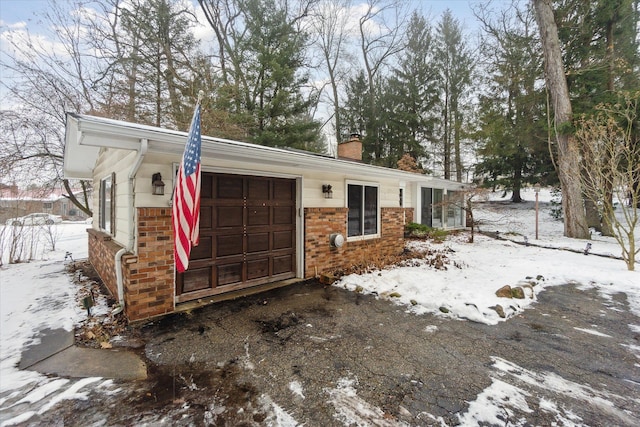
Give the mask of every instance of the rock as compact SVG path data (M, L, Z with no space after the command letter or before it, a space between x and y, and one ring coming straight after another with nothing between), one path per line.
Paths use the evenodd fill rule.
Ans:
M518 286L511 289L511 294L513 298L520 299L524 299L525 297L524 291L522 287Z
M536 278L537 281L542 281L546 280L543 278L545 277L541 275L537 275Z
M520 286L525 290L528 289L527 295L529 298L533 298L534 296L534 294L533 285L529 284L524 284Z
M449 313L449 309L445 308L447 307L441 306L439 309L439 311L446 314L447 313Z
M506 318L506 315L502 306L501 305L497 305L490 308L496 311L500 318Z
M354 291L357 293L361 293L365 290L364 289L362 286L358 285L357 285Z
M397 292L393 292L389 294L389 297L392 298L400 298L401 296L401 294Z
M331 285L338 279L332 274L328 273L326 274L322 274L320 277L320 282L324 285Z
M510 286L508 285L503 286L503 287L496 291L496 295L497 297L506 298L512 298L512 290Z
M416 306L414 305L418 305L418 304L417 300L413 299L410 300L411 305Z

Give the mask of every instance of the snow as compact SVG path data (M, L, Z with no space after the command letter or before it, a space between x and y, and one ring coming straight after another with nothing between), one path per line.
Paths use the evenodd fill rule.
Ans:
M425 259L409 263L405 266L343 277L336 285L353 291L376 295L400 305L415 316L429 313L440 317L496 325L536 304L538 294L549 287L575 283L585 289L596 289L605 299L621 292L626 293L633 314L640 316L640 273L628 271L623 261L595 255L619 255L621 251L614 239L596 235L589 241L563 238L562 223L550 217L550 190L540 192L539 239L535 240L534 192L523 191L526 204L482 204L474 213L483 232L499 232L501 240L477 234L473 244L467 242L468 232L453 236L442 243L412 242L411 248L418 251L435 250L449 260L439 270ZM9 401L35 405L25 409L11 419L1 418L2 426L27 422L33 415L47 411L62 399L86 399L89 391L116 393L111 382L95 378L76 380L57 379L17 368L23 349L37 342L38 330L63 328L70 331L84 319L87 312L75 302L75 288L64 268L66 252L71 252L75 260L87 257L87 225L83 223L62 223L55 251L49 251L43 243L32 262L8 265L6 258L0 269L0 394L0 410L7 410ZM569 396L614 413L624 422L626 415L612 403L625 398L566 380L552 373L528 371L504 359L493 358L491 385L481 392L460 417L460 424L499 423L504 414L520 414L510 418L516 425L527 424L517 418L531 410L525 399L539 398L539 409L553 415L558 425L580 425L581 420L552 400L553 393ZM323 389L328 401L334 408L336 421L345 425L403 425L386 419L382 409L358 396L358 378L345 377L331 388ZM272 409L266 424L276 426L298 425L297 421L269 396L263 395L262 404ZM494 292L505 285L524 287L525 299L498 298ZM298 381L291 381L288 388L295 398L304 399L304 389ZM419 415L431 423L446 425L442 419L425 413ZM607 337L594 328L578 330L585 333ZM244 367L250 371L253 366L247 349ZM435 333L439 328L434 325L424 328L424 334ZM593 244L589 255L581 254L587 243ZM495 308L498 304L504 309L505 318L500 317ZM629 324L630 331L639 332L640 324ZM532 394L531 389L545 389L547 394ZM315 337L321 341L337 337ZM530 246L523 245L526 236ZM637 354L639 348L629 348ZM491 198L501 200L495 193Z
M79 398L85 395L73 391L76 384L72 384L68 390L62 390L72 382L65 379L53 379L33 371L22 371L17 368L24 348L39 343L38 332L47 329L64 329L70 331L85 317L85 311L75 303L76 290L65 270L64 258L69 251L75 259L87 257L87 245L86 224L64 223L53 227L58 227L59 235L56 251L48 251L43 247L36 257L37 261L9 265L5 263L0 269L0 395L6 396L0 400L0 405L4 410L6 401L24 393L24 397L17 403L31 403L42 402L50 398L40 410L47 410L62 398ZM28 411L15 418L3 421L2 425L11 425L26 421L35 413Z
M540 240L535 240L535 211L530 203L507 205L498 209L485 209L476 213L476 218L482 221L481 231L500 231L501 240L477 234L473 244L467 243L468 233L450 237L445 243L413 242L408 246L417 251L437 250L450 260L445 270L434 268L427 262L363 274L354 274L343 277L336 285L354 291L377 295L407 307L408 311L418 314L430 313L439 316L465 319L493 325L523 311L536 301L535 294L550 286L578 283L583 287L594 287L605 296L621 292L626 293L633 312L640 316L640 277L638 271L627 271L624 261L598 256L620 253L620 248L613 238L596 236L590 241L563 237L563 223L550 217L551 205L541 203L551 199L550 190L540 192ZM494 293L504 285L524 287L525 299L499 298ZM501 304L506 316L502 319L493 307ZM581 254L587 243L593 243L589 256ZM529 246L523 246L524 236L528 236ZM532 196L534 192L524 190L523 196ZM562 249L578 249L578 253ZM636 235L640 236L640 224Z

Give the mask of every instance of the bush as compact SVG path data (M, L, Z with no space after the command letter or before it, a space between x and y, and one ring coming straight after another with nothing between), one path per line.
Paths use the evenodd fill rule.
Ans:
M429 226L412 222L405 226L405 236L408 237L428 239L431 239L437 242L443 242L446 238L449 232L441 229L429 227Z

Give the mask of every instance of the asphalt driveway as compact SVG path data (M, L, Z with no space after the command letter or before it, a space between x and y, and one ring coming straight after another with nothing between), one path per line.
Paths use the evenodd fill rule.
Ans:
M129 332L145 344L139 351L146 358L149 374L146 381L122 382L119 394L94 393L89 400L70 400L32 420L30 425L219 425L223 426L284 425L326 426L359 425L449 425L468 424L543 425L640 426L640 326L640 320L629 311L624 293L605 300L594 290L580 290L575 284L550 288L538 294L538 303L518 317L494 326L427 315L417 316L390 302L310 281L239 300L220 303L190 312L172 315Z

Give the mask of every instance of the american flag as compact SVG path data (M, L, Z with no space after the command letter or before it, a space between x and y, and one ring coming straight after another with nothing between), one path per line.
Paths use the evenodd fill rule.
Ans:
M173 202L174 252L176 268L180 274L188 268L190 254L192 246L197 246L199 242L200 204L201 175L200 168L201 146L200 115L200 105L199 102L195 109L183 157L177 174Z

